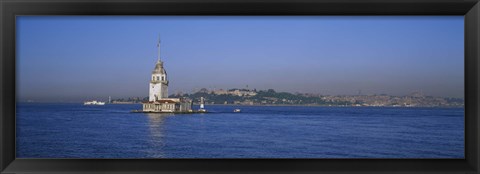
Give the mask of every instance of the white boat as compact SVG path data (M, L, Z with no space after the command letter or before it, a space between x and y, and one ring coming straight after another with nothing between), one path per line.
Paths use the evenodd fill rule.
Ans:
M105 102L102 102L94 100L92 101L88 101L84 102L84 105L105 105Z
M234 112L241 112L241 110L239 109L235 109Z

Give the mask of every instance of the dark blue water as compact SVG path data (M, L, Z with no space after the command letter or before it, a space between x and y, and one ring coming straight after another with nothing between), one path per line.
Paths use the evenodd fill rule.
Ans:
M464 108L396 108L352 107L246 106L207 106L207 110L218 113L177 115L130 113L131 110L140 109L141 105L122 105L84 106L80 104L43 104L21 103L17 105L17 158L24 158L464 158ZM232 113L234 108L240 108L242 113Z

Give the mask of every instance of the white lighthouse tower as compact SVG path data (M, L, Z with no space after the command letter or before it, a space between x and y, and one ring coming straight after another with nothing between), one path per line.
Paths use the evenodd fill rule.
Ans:
M168 98L168 86L169 82L167 76L166 70L164 68L163 63L160 58L160 37L157 45L158 51L158 55L156 64L151 76L149 87L149 102L142 102L143 109L141 111L137 110L133 112L162 113L189 113L193 112L192 107L192 100L188 98L184 97L178 98Z
M149 95L149 101L155 101L159 100L163 98L168 98L168 82L167 75L166 71L163 66L163 63L160 58L160 37L157 44L158 54L157 61L151 77Z

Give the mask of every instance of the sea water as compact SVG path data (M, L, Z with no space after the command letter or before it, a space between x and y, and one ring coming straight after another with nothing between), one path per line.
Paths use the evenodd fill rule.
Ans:
M102 106L85 106L80 103L17 103L16 128L16 158L464 158L464 108L410 108L388 107L315 107L293 106L251 106L207 105L206 109L212 113L186 114L180 115L164 114L130 113L131 110L142 109L140 104L109 104ZM240 113L232 112L236 108L241 109Z

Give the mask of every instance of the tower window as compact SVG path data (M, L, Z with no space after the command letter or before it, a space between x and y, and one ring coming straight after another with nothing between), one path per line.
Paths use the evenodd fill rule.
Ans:
M159 80L159 77L157 75L157 80Z
M162 76L162 81L164 81L164 76Z

